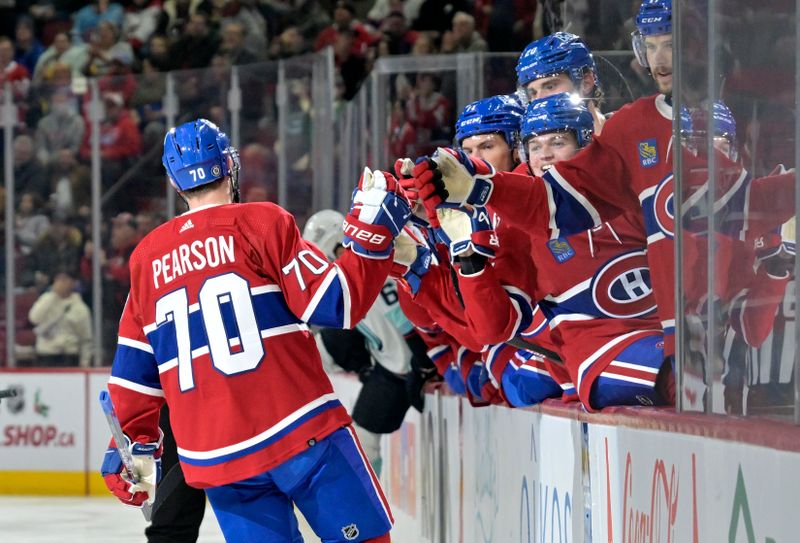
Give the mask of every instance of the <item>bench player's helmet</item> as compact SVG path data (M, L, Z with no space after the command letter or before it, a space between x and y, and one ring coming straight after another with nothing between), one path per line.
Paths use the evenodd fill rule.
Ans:
M708 131L707 110L699 108L690 110L685 107L681 109L681 135L691 150L696 150L704 144ZM722 138L728 141L730 149L726 154L732 160L737 160L738 156L736 145L736 121L730 110L724 102L718 100L713 103L713 137Z
M180 192L190 190L230 176L234 202L239 202L239 192L238 177L240 166L237 150L231 146L228 136L213 123L205 119L198 119L170 129L165 137L162 161L173 187Z
M655 35L672 34L672 0L644 0L641 5L636 18L636 30L631 34L633 49L638 62L642 67L649 67L646 54L645 37Z
M594 126L594 119L580 97L566 93L562 93L531 102L526 111L522 124L521 135L523 143L532 137L554 132L570 131L574 133L577 141L578 148L582 148L589 144L593 136Z
M718 100L713 103L714 133L715 137L722 137L727 139L733 147L736 140L736 122L729 108L722 101Z
M466 106L456 122L456 143L460 147L464 139L472 136L485 134L500 133L504 138L509 147L513 150L519 145L519 136L522 119L525 110L517 96L513 95L498 95L473 102Z
M585 72L590 69L595 79L594 97L599 97L602 93L596 64L589 48L579 36L566 32L557 32L530 43L523 51L518 60L516 68L518 86L523 88L534 80L563 73L567 74L577 90L581 88Z
M332 209L326 209L314 213L307 221L303 229L303 238L313 243L331 260L336 259L336 248L341 245L343 240L343 231L342 224L346 218L340 213Z

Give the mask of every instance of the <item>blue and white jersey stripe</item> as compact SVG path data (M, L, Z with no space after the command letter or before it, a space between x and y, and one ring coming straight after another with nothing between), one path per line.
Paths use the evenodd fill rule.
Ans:
M118 345L113 364L111 376L109 382L131 390L152 396L163 396L159 375L152 348L147 343L120 336L118 340Z
M305 405L273 426L246 440L208 451L200 451L190 450L178 447L178 455L181 462L197 466L209 466L216 465L243 457L267 447L276 442L295 429L325 411L337 408L341 405L335 394L326 394Z
M277 285L265 285L251 288L251 298L258 328L262 339L291 332L307 331L308 327L289 310L281 291ZM162 373L177 366L178 349L174 322L169 316L160 326L153 323L143 328L158 363L158 371ZM193 359L208 353L208 335L204 324L200 305L196 303L189 306L189 334L191 350ZM230 299L222 297L219 302L220 312L229 347L234 350L242 343L235 313Z

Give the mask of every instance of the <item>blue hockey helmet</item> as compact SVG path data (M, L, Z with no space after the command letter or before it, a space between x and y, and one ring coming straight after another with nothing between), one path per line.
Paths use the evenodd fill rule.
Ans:
M631 34L633 47L634 52L638 62L644 67L648 67L644 38L648 36L666 34L672 34L672 0L643 0L636 18L636 30Z
M524 143L532 137L553 132L572 131L575 135L579 149L583 148L591 142L594 130L594 119L581 98L574 94L562 93L531 102L528 107L523 120L521 134Z
M169 130L165 137L162 162L174 187L181 192L199 187L211 183L228 176L232 179L234 191L234 201L238 201L238 174L240 166L238 154L235 148L231 146L228 136L213 123L205 119L197 119Z
M714 133L715 137L722 137L727 139L733 144L736 139L736 122L729 108L722 101L718 100L713 103Z
M519 57L516 69L518 84L521 88L534 80L563 73L568 75L579 92L584 75L587 68L594 74L596 90L600 88L600 84L596 65L591 51L579 36L565 32L557 32L548 36L532 42L527 46Z
M516 95L498 95L473 102L466 106L456 122L456 143L460 147L464 139L476 135L495 133L502 134L510 148L514 149L518 145L520 128L525 109Z
M696 149L703 145L708 133L708 114L706 108L698 108L691 110L682 107L681 116L681 135L689 145L690 149ZM738 153L735 147L736 143L736 122L730 110L721 100L714 102L712 110L713 120L712 126L714 138L723 138L729 142L731 149L726 153L732 160L736 160Z
M680 111L680 129L681 135L688 136L693 133L694 125L692 116L691 112L687 107L683 106Z

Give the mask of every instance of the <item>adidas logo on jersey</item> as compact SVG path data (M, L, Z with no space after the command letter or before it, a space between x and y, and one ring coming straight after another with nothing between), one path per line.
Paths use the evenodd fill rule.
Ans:
M194 227L193 223L191 219L188 219L182 226L179 231L179 233L183 233L185 231Z

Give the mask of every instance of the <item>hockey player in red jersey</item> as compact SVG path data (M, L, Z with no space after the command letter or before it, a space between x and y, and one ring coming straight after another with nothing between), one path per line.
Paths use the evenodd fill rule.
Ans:
M544 221L528 231L536 281L534 322L538 322L540 314L547 320L547 326L535 326L537 333L522 335L533 341L539 341L541 331L545 331L565 361L570 380L587 409L597 409L613 405L638 404L662 404L668 401L655 388L657 375L663 364L663 338L655 311L655 302L650 284L644 248L643 226L637 214L625 214L609 222L579 234L551 239L551 226ZM524 176L528 167L537 175L560 160L568 159L591 141L594 119L581 100L563 93L529 104L522 127L523 146L529 163L518 168L516 174L497 172L492 180L501 186L508 178ZM487 265L479 274L460 276L460 283L466 313L477 315L476 328L489 326L496 309L485 311L486 300L503 299L491 267ZM548 188L541 178L525 177L546 201ZM540 215L547 215L545 206Z
M604 124L602 134L572 159L549 169L542 177L550 187L546 195L533 189L528 179L521 178L493 184L494 172L453 154L443 153L437 165L426 161L414 171L420 185L419 194L428 207L440 205L488 205L506 221L531 231L542 221L551 226L551 236L554 241L561 235L578 233L626 212L642 213L647 242L647 257L659 316L665 335L665 356L674 354L675 299L674 276L674 221L672 155L672 63L671 0L645 0L637 18L639 31L634 41L637 57L650 68L661 94L641 99L620 109ZM794 173L752 181L739 165L727 161L720 154L717 175L717 202L730 206L747 206L743 213L771 208L771 214L750 214L745 236L757 236L787 220L794 212ZM701 196L708 180L707 163L684 152L687 174L684 184ZM432 169L439 169L444 177L444 186L435 182Z
M332 264L315 247L303 241L291 215L271 203L238 204L238 157L225 134L203 118L170 130L165 139L163 161L172 184L188 204L189 211L154 230L140 242L131 257L131 289L120 323L118 346L108 386L142 482L134 486L122 477L120 459L113 446L106 455L101 471L111 491L124 503L138 505L153 498L160 444L157 422L160 406L167 401L182 468L188 484L205 489L227 541L301 541L293 508L297 506L323 541L388 541L392 518L386 500L352 429L350 417L336 398L306 324L351 328L364 316L378 294L391 267L394 239L411 213L391 174L366 170L354 192L351 209L345 224L345 254Z
M407 289L402 302L409 318L418 326L431 349L429 354L453 388L466 391L471 400L499 400L496 382L492 383L482 371L487 356L497 357L500 353L491 347L515 337L530 326L531 320L530 300L533 293L533 270L526 234L520 230L492 220L490 213L483 210L476 210L470 217L459 211L441 212L440 217L430 217L438 246L439 265L431 265L414 290ZM501 169L510 171L518 161L516 151L520 121L524 110L516 97L501 95L474 102L466 107L456 123L457 140L465 152L490 160ZM502 298L487 299L482 309L493 316L491 320L474 321L465 309L458 289L465 270L473 274L472 264L484 263L485 257L480 255L491 255L493 276L497 279ZM549 378L549 389L537 401L560 394L560 388ZM502 356L511 359L516 349L507 349ZM458 381L457 376L462 376L463 384ZM423 233L418 238L427 238Z

